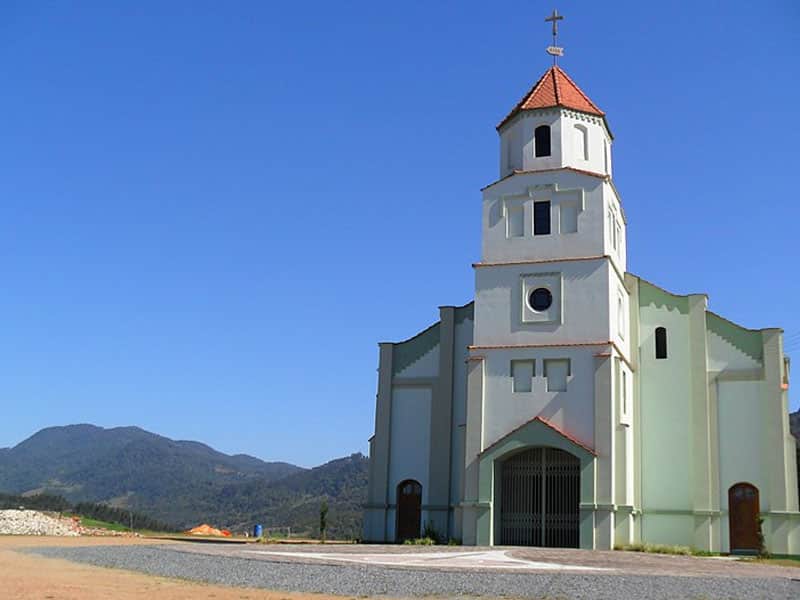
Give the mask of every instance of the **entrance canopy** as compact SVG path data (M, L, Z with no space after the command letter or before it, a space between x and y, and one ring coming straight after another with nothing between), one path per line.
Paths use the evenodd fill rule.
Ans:
M516 454L529 449L539 447L559 449L572 455L580 461L580 504L594 504L595 454L593 449L570 436L543 418L537 416L511 432L485 449L479 456L479 503L492 508L478 515L477 534L479 543L493 544L500 543L499 535L492 535L496 528L500 508L496 501L499 494L498 486L501 478L500 468L504 461Z

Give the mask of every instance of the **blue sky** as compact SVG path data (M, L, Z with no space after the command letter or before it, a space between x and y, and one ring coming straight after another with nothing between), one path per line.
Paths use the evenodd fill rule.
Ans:
M0 146L0 404L0 446L14 445L41 427L82 421L107 426L135 424L170 437L201 440L220 449L309 465L365 448L373 429L378 341L405 339L437 319L437 305L469 302L480 245L480 188L498 177L495 125L551 63L542 49L551 42L543 18L554 6L537 2L308 2L5 2L0 5L0 72L4 81ZM615 177L629 220L629 270L678 293L708 292L711 309L749 327L782 326L800 354L797 169L800 126L793 114L798 96L800 5L794 2L694 2L561 2L563 67L607 114L613 132Z

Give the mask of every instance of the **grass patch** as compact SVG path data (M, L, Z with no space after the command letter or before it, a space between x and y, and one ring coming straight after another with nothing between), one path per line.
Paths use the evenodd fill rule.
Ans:
M129 531L128 527L116 523L112 523L94 519L83 517L81 517L81 525L85 527L105 529L122 532Z
M615 550L670 555L697 556L716 556L718 553L711 552L690 547L690 546L639 543L620 546L615 546Z
M790 556L788 557L779 557L771 558L761 557L743 558L739 560L742 562L748 562L762 564L800 568L800 556Z
M423 546L435 545L437 542L433 538L429 537L423 537L421 538L407 539L402 543L405 545L425 545Z

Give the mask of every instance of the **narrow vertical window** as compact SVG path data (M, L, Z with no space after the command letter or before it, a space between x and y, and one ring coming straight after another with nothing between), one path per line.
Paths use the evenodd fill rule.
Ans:
M623 416L627 415L628 410L627 407L627 374L625 370L622 370L621 386L622 388L622 412Z
M541 125L536 128L534 133L535 151L535 157L547 157L551 155L551 128L547 125Z
M535 362L532 360L511 360L511 371L513 383L513 392L517 393L524 392L532 392L532 380L535 374Z
M570 374L570 363L569 359L546 359L544 362L544 375L547 380L547 391L554 392L567 391L567 379Z
M618 329L620 338L625 339L624 331L625 327L624 316L624 308L623 299L620 297L618 297L618 307L617 305L618 313Z
M608 144L606 140L604 140L604 160L605 174L609 174L609 153Z
M575 148L576 156L584 160L588 160L588 130L582 125L574 125L575 135Z
M655 331L655 351L656 359L667 359L667 330L663 327L658 327Z
M515 207L507 209L507 236L510 238L519 237L523 237L524 233L524 210L522 206L515 206Z
M539 202L534 202L534 235L549 235L551 232L551 219L550 212L551 205L550 201L541 201Z

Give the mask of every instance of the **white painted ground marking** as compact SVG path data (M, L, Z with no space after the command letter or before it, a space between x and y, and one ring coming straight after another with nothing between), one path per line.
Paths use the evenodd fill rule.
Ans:
M531 561L510 556L507 552L499 550L476 552L444 552L392 554L388 553L363 553L363 554L291 552L245 550L243 552L263 555L347 562L375 565L425 567L443 567L473 569L557 570L611 571L616 569Z

